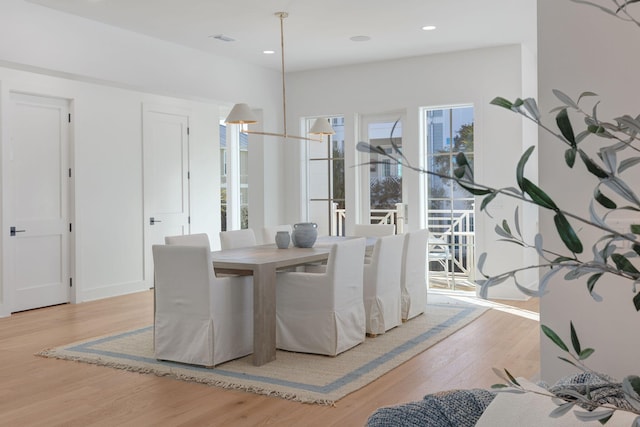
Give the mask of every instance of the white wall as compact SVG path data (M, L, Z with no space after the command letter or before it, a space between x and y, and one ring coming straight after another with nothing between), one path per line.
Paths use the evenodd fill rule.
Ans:
M9 92L16 91L71 99L74 118L72 135L75 176L75 235L77 252L74 279L77 302L140 290L150 285L142 282L142 138L142 103L149 103L190 110L191 188L192 231L209 233L214 247L218 244L219 218L219 174L218 121L223 111L236 102L246 102L259 109L265 121L275 125L267 130L279 131L281 119L279 73L164 42L18 0L3 0L0 10L0 104L1 145L7 136L7 105ZM279 197L278 173L260 173L272 167L281 143L273 140L268 147L252 139L252 161L259 178L252 177L251 206L255 206L255 223L262 224L271 211L261 203L265 189L270 188L270 197ZM7 315L10 310L7 300L7 283L1 283L0 315ZM8 236L8 226L2 217L1 255Z
M640 31L635 25L622 22L595 9L568 1L538 0L539 24L539 83L541 112L548 111L560 104L552 94L552 89L559 89L573 97L584 91L592 91L600 95L599 117L608 120L626 113L636 116L640 91L636 83L639 62L636 52ZM552 283L550 293L541 299L541 321L555 330L569 343L569 323L572 319L584 347L591 347L597 350L587 362L595 369L619 377L637 372L637 355L640 350L640 345L636 339L640 316L635 310L631 300L634 294L630 283L603 276L595 290L604 297L604 302L596 303L590 297L586 289L586 279L566 282L559 278ZM568 171L563 160L564 146L553 138L541 132L540 143L540 184L560 205L588 218L588 206L596 180L579 165ZM553 381L572 370L556 358L560 353L553 344L543 337L541 343L542 353L541 366L543 379ZM591 245L600 234L580 225L580 236L585 247L585 260L590 256ZM540 227L545 236L555 235L552 216L540 213ZM583 147L593 154L602 143L600 139L589 139ZM559 247L558 239L546 241ZM578 127L583 123L577 118L573 126ZM549 116L548 123L553 123L553 117Z
M515 185L515 165L523 150L523 143L535 143L535 138L523 141L523 121L516 116L488 103L496 96L511 98L536 95L535 73L523 72L523 64L529 67L536 62L533 54L519 46L513 45L503 47L436 55L345 67L293 73L288 76L289 102L289 113L292 117L326 115L343 115L345 119L347 210L355 213L357 196L355 192L358 168L350 167L362 162L356 150L358 118L362 115L399 111L406 112L406 120L403 124L403 150L416 166L423 157L420 145L420 107L473 104L475 111L476 178L478 182L501 187ZM481 212L477 214L477 253L490 252L488 271L497 272L523 265L532 255L512 246L508 247L498 244L493 221ZM419 174L406 171L403 183L410 188L409 200L409 229L423 227L424 212L422 208L425 204ZM506 200L498 200L492 205L491 212L497 220L512 219L516 203ZM297 167L286 168L287 194L301 195L303 181ZM491 290L490 297L521 299L525 297L511 285L505 284ZM295 221L300 217L299 198L291 198L287 205L288 221ZM299 164L300 144L292 144L286 153L287 165ZM354 220L352 215L347 226L353 226ZM529 225L536 226L535 221L529 221Z
M259 126L270 132L282 132L280 71L259 67L166 42L19 0L3 0L0 9L0 65L27 70L152 93L208 102L213 101L227 108L238 102L245 102L257 109L264 119ZM250 169L255 172L250 179L251 226L259 227L276 219L279 203L272 203L264 210L264 195L268 193L271 199L280 197L280 174L272 166L278 159L284 143L278 138L251 137L250 142Z
M218 116L218 106L137 92L3 68L0 68L1 96L5 107L11 91L24 92L68 99L72 101L73 121L72 127L73 145L72 151L75 189L73 214L76 252L74 277L76 302L116 295L149 288L150 284L143 282L142 106L146 103L189 109L191 130L190 141L192 181L192 227L194 231L205 231L212 234L219 230L219 202L215 197L219 182L217 154L218 132L217 123L209 118ZM8 123L3 128L3 141L7 138ZM6 119L7 109L3 107L2 118Z
M280 73L178 46L18 0L2 0L0 17L0 86L4 103L10 90L26 91L73 99L76 120L74 125L76 182L77 287L79 301L140 289L142 224L140 108L143 102L189 108L192 112L192 166L199 170L192 181L193 230L210 232L214 247L218 242L218 165L215 127L221 111L240 101L260 109L264 131L282 132ZM500 185L513 181L513 169L496 166L494 150L511 159L521 154L523 125L520 119L487 104L496 95L508 97L529 96L522 65L529 55L518 46L504 47L288 75L289 133L298 133L297 119L302 116L342 114L347 118L346 136L353 149L347 153L347 165L356 163L355 141L359 114L374 114L390 111L405 111L407 115L404 136L409 154L416 154L419 146L408 142L420 139L419 110L424 106L473 103L476 109L477 162L489 165L476 171L479 181ZM300 221L300 150L297 142L251 136L250 141L250 226L258 230L265 224ZM522 264L523 256L510 248L489 266L496 272L506 266ZM479 222L480 251L494 251L493 225ZM420 189L410 196L412 228L422 215L414 200L420 200ZM513 205L505 203L492 209L497 218L511 217ZM412 188L419 189L417 176L406 177ZM347 177L347 185L355 188L355 172ZM0 125L6 121L6 111L0 112ZM104 226L117 218L118 226ZM505 287L507 294L522 297ZM4 302L0 314L7 314ZM125 253L113 255L114 248Z

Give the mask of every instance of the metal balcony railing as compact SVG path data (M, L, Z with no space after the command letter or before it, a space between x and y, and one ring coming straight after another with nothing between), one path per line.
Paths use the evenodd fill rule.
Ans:
M456 289L456 281L460 284L472 284L475 278L475 225L474 210L430 210L427 219L430 232L430 261L437 261L435 268L430 269L431 278L445 280L449 288Z
M460 284L471 284L475 277L475 234L474 227L475 219L473 210L430 210L427 217L430 234L428 259L430 263L430 278L436 281L446 281L447 288L456 289L456 281ZM370 224L395 224L397 233L404 232L405 213L405 204L398 203L395 209L375 209L370 211ZM345 209L338 209L334 203L331 220L331 235L343 235L346 215Z

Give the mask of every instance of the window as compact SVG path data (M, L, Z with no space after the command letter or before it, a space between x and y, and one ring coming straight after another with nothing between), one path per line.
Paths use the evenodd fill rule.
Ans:
M325 136L322 142L308 141L308 188L309 220L318 224L318 234L323 235L344 235L345 201L344 130L344 117L333 117L329 119L336 133L333 135ZM307 119L307 129L309 129L314 119Z

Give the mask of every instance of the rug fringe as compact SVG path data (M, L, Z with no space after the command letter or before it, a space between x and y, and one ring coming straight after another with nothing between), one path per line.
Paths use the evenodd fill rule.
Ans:
M337 357L342 359L340 369L334 369L324 356L310 355L290 356L291 352L282 352L272 369L255 369L249 360L242 359L210 369L170 362L157 361L153 353L153 327L149 326L81 341L39 352L36 356L86 363L144 374L151 374L223 388L282 398L302 403L336 406L338 400L363 387L382 375L409 360L474 320L489 309L466 303L454 304L429 304L425 314L404 324L394 332L374 339L367 339L359 346Z
M226 389L239 390L257 394L281 398L302 403L336 407L336 401L329 399L322 399L302 397L294 393L290 393L273 390L269 390L261 387L240 384L219 380L214 380L183 374L176 372L161 372L152 368L147 368L103 360L104 359L90 359L79 356L67 355L56 353L55 349L47 349L34 354L35 356L90 364L123 370L143 374L153 374L160 377L167 377L179 380L193 382Z

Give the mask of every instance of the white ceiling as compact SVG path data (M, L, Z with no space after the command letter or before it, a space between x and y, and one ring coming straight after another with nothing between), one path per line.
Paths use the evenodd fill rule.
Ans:
M523 42L535 49L535 0L250 0L26 0L34 3L189 47L275 69L280 69L280 23L274 12L285 11L290 15L284 21L286 71L296 71L470 49ZM209 37L221 34L234 38L235 42L223 42ZM370 42L356 42L349 40L353 36L370 36ZM420 30L425 24L438 26L435 31ZM276 50L276 55L266 55L261 52L267 49Z

